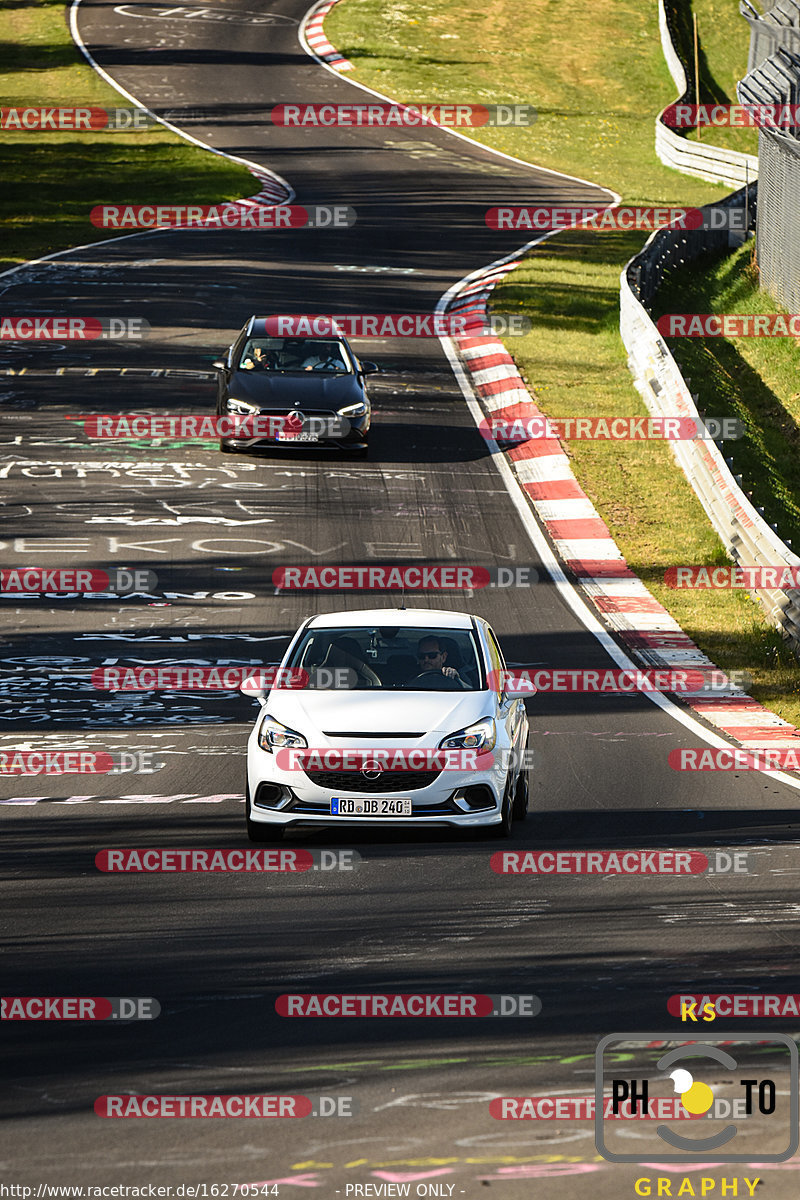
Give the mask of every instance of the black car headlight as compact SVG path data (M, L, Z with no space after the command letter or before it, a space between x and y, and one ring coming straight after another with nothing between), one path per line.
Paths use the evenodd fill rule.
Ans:
M367 414L369 407L365 401L360 401L344 407L337 410L339 415L348 418L358 418Z

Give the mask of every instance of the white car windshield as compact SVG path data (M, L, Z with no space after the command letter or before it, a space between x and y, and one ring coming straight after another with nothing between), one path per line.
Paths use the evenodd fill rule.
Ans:
M287 664L288 668L301 668L311 672L321 668L332 670L347 668L356 689L378 688L410 690L479 691L486 687L479 650L472 630L424 628L412 626L374 627L316 628L307 630L294 649Z

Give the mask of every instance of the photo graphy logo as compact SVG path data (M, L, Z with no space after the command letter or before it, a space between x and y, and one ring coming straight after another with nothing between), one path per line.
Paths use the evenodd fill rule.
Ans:
M607 1161L621 1163L679 1163L783 1162L795 1155L800 1143L798 1092L798 1046L789 1036L773 1033L727 1033L711 1039L705 1029L703 1041L676 1041L674 1033L648 1032L609 1034L600 1041L595 1055L595 1132L597 1152ZM655 1100L672 1093L679 1095L681 1112L676 1129L666 1123L641 1125L646 1130L635 1153L630 1152L612 1118L623 1111L633 1117L648 1114ZM622 1074L616 1051L624 1047L631 1057ZM612 1096L610 1116L605 1112L608 1095Z

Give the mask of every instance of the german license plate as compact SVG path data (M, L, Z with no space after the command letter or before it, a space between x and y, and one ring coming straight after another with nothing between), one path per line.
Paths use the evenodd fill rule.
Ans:
M302 432L294 433L281 431L276 434L276 440L290 442L315 442L319 441L318 435L311 432Z
M412 816L412 802L410 798L399 798L372 797L368 798L331 798L331 815L350 816Z

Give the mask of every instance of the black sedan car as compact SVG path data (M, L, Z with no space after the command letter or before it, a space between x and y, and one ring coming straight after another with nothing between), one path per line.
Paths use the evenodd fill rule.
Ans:
M337 333L321 338L271 336L267 329L267 318L251 317L224 357L213 363L218 372L217 417L237 418L228 424L239 428L232 435L220 437L220 450L230 452L281 445L300 446L335 446L361 456L367 456L371 408L364 377L380 370L374 362L360 362L343 336Z

